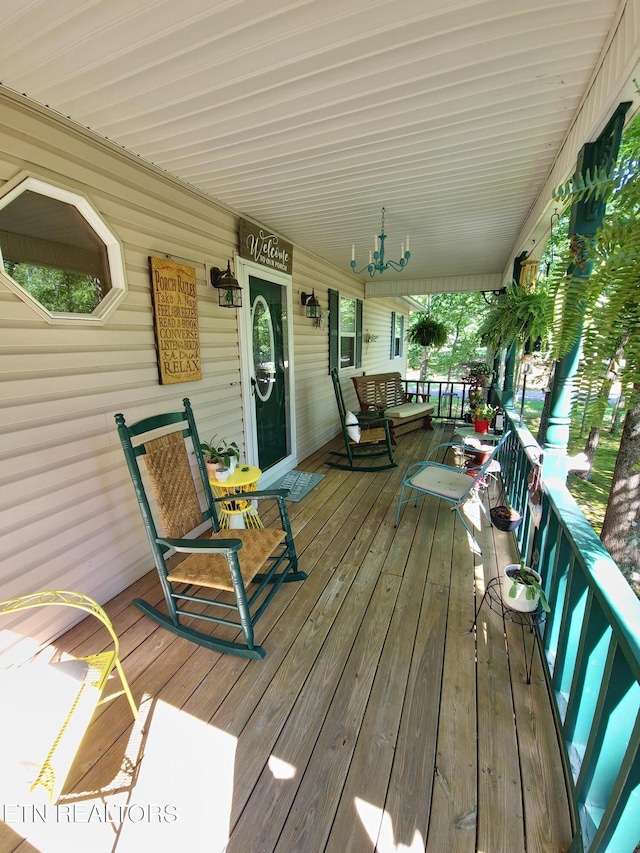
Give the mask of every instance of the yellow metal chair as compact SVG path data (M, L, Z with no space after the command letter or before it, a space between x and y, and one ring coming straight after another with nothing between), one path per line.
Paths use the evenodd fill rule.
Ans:
M40 787L44 788L51 803L56 799L68 773L71 764L97 705L106 700L102 695L114 668L120 677L122 690L108 696L109 700L122 693L126 695L135 720L137 709L119 658L119 641L107 614L94 600L79 592L60 590L46 590L0 602L0 616L39 607L62 606L78 609L98 619L109 633L113 646L110 650L79 658L65 658L53 663L38 663L37 659L2 670L3 700L0 717L6 727L11 719L11 731L3 731L5 742L4 755L11 754L28 775L30 792L34 793ZM39 747L37 736L42 734L50 745L46 754L37 755ZM6 766L2 769L7 775L10 769ZM52 726L51 734L46 730Z

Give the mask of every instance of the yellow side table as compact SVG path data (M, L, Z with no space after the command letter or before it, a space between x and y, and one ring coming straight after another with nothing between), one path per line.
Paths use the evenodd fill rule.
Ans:
M262 529L264 526L252 501L240 498L243 493L250 492L257 490L258 482L262 472L257 466L239 465L224 483L213 478L209 480L215 497L224 497L229 496L229 500L217 504L221 529L235 528L245 528Z

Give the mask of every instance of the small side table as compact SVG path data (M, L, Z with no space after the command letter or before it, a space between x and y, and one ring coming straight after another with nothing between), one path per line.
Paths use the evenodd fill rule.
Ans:
M472 438L487 442L497 443L503 438L502 434L498 435L491 431L487 433L478 433L472 425L467 427L457 427L453 434L454 439L459 437L464 443L464 439Z
M229 496L230 499L219 503L217 507L219 514L220 525L222 529L237 528L246 528L262 529L264 526L254 505L253 501L238 497L245 493L255 491L262 472L257 466L237 466L224 483L214 479L210 479L213 494L217 497L224 497Z
M530 685L535 645L539 640L537 628L546 618L546 613L539 603L535 611L525 612L516 610L510 607L504 602L502 594L502 580L499 576L489 581L484 594L475 613L475 617L470 630L474 630L477 625L478 616L483 605L486 601L490 609L501 614L504 619L521 627L523 651L525 661L526 683ZM525 638L525 627L534 635L529 656L527 657Z

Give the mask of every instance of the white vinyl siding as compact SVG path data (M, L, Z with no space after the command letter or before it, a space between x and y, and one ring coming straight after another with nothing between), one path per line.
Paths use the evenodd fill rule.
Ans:
M103 603L152 568L152 560L113 419L121 411L129 422L152 413L180 408L183 396L191 398L201 436L221 434L245 448L237 311L218 307L216 294L205 279L205 263L225 267L237 247L238 216L198 193L48 113L23 107L10 99L1 103L4 123L0 131L0 186L27 173L85 195L120 240L124 250L127 296L100 328L46 322L0 279L0 546L3 556L0 572L0 599L49 588L77 589ZM338 419L327 363L327 331L305 317L298 293L314 290L324 310L328 304L327 265L319 259L294 247L294 350L298 452L301 460L338 433ZM196 268L202 371L202 381L163 386L159 385L150 290L149 257L167 254ZM37 623L38 638L47 641L69 625L67 609L49 608L5 619L2 628ZM347 271L332 269L331 280L349 298L362 299L364 286ZM372 331L383 326L391 303L375 299L366 305L365 318ZM386 361L372 344L371 363Z

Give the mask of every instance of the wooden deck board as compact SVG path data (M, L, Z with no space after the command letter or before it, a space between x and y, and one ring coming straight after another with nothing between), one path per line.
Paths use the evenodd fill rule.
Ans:
M379 831L387 789L395 752L411 659L407 651L413 644L421 607L425 580L414 573L406 573L403 577L375 675L360 733L333 822L326 849L338 853L345 850L373 850Z
M473 556L470 552L462 526L458 520L452 544L450 596L440 709L440 718L434 777L434 786L427 849L428 853L471 853L475 850L477 807L476 697L475 682L475 640L470 629L474 618L474 601L469 595L469 588L473 586Z
M324 466L330 444L298 466L327 475L305 499L288 507L305 582L284 585L256 627L256 639L268 653L263 661L249 661L208 651L159 628L129 603L136 595L160 603L160 588L152 571L105 605L120 638L123 664L135 697L149 716L134 727L124 696L107 703L94 718L72 768L63 796L65 803L114 802L153 794L159 803L179 800L180 820L162 827L162 845L153 849L201 848L204 836L212 839L211 853L253 852L354 853L407 849L443 853L548 853L568 846L570 827L563 773L541 663L537 660L531 685L526 685L520 635L499 618L487 609L479 614L477 636L470 628L486 582L514 556L512 536L493 531L472 505L467 513L485 553L477 556L467 533L446 504L430 499L404 506L397 530L394 526L396 503L404 470L445 437L441 428L403 435L397 449L398 468L372 474L341 471ZM0 853L50 853L42 832L24 825L0 825ZM87 619L58 640L61 651L88 653L107 641ZM142 848L125 821L116 840L104 847L104 831L82 837L81 847L96 853L123 853ZM156 729L167 714L178 728L163 739ZM233 746L231 764L215 746L218 734ZM277 512L273 501L261 511L266 521ZM206 756L213 765L208 773L201 765ZM166 743L166 757L153 751Z

